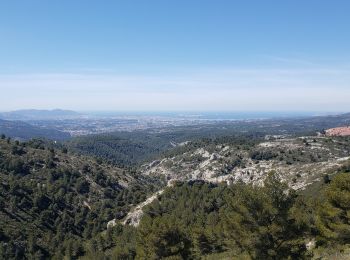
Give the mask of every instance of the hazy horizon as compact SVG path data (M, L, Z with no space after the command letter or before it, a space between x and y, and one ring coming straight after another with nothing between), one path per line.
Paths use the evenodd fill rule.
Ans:
M299 114L305 113L309 114L316 113L347 113L350 111L344 110L342 111L338 110L334 111L328 110L257 110L259 109L253 110L205 110L199 109L195 110L177 109L172 110L166 109L150 110L136 109L132 110L132 109L128 110L124 109L74 109L67 107L48 107L44 108L30 107L19 107L9 110L0 110L0 112L7 112L30 111L30 110L37 111L56 111L54 110L63 111L70 111L80 113L301 113Z
M167 117L194 119L211 119L216 120L223 119L221 120L240 119L255 119L272 118L295 117L323 116L330 115L337 115L349 113L348 111L290 111L267 111L249 110L245 111L221 110L191 110L149 110L75 110L58 108L48 109L23 108L9 111L4 111L0 110L0 113L16 113L21 114L34 115L39 112L43 112L47 114L46 112L53 112L57 111L68 112L76 112L78 116L87 115L85 116L110 117L122 117L126 116L133 117L142 117L146 116Z

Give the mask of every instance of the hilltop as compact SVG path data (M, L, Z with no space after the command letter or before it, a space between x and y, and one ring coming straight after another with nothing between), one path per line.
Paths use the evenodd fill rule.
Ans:
M10 120L20 120L24 121L31 120L38 120L59 119L63 119L74 118L79 116L81 115L77 112L70 110L57 109L49 110L27 109L23 109L21 110L17 110L8 112L4 112L0 113L0 118Z
M350 127L348 126L342 126L344 127L339 127L335 128L327 129L325 132L327 136L350 136Z

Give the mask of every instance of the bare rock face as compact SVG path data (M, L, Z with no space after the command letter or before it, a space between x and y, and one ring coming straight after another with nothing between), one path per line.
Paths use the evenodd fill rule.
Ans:
M111 228L117 225L117 220L115 219L112 220L107 223L107 229Z
M136 227L138 226L143 215L143 207L151 203L156 199L157 199L159 195L161 195L164 191L165 190L160 190L150 197L145 201L136 206L133 210L128 213L125 219L122 223L122 224L127 225L131 225Z
M314 238L312 239L308 241L307 240L305 245L308 251L310 251L316 247L316 242Z
M216 160L220 158L221 156L217 153L213 153L212 155L211 153L210 160Z
M151 168L159 164L161 162L158 160L156 160L152 162L149 164L150 169Z
M346 127L341 127L333 128L326 130L326 136L350 136L350 126L344 126Z

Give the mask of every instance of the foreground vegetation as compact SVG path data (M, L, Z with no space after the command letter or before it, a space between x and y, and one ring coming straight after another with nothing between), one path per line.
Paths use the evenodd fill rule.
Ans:
M112 259L245 259L308 259L314 257L331 257L335 253L339 254L349 248L350 238L350 173L342 173L336 175L330 183L324 184L317 195L317 199L303 196L291 191L286 193L286 188L273 174L268 178L264 187L259 187L242 184L226 185L214 185L203 182L177 183L174 188L169 188L160 198L149 206L138 228L118 226L97 237L93 242L104 241L100 253L91 250L87 252L87 259L106 257Z

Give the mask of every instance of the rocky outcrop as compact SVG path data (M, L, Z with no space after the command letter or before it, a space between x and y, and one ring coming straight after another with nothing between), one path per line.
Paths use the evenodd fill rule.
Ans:
M249 150L239 149L232 145L218 145L215 147L202 147L170 158L166 158L140 170L142 174L154 176L163 176L168 180L178 180L182 181L197 180L201 180L218 183L219 182L234 183L239 181L261 185L269 172L274 171L278 173L284 181L288 183L290 187L297 190L302 189L313 182L322 178L324 174L341 165L343 161L348 158L348 153L341 144L337 147L337 142L330 142L323 137L307 136L300 138L289 138L270 140L261 143ZM286 154L291 154L288 158L293 162L287 162L279 157L271 157L271 159L262 159L258 160L252 159L250 154L252 150L263 152L269 154L273 154L277 151L282 151L279 156ZM313 162L300 162L293 158L297 155L305 159L305 154L311 155L318 158Z
M278 139L266 141L246 149L227 144L208 147L202 147L180 154L144 165L141 169L141 174L153 176L165 177L168 182L168 186L175 181L204 181L214 183L220 183L225 182L229 185L238 182L251 183L254 185L263 185L265 179L271 171L276 172L282 180L288 184L291 189L298 190L304 189L309 185L315 182L323 179L324 175L331 172L343 165L345 161L349 160L350 150L344 148L343 144L335 139L330 140L326 137L313 137L307 137ZM153 195L129 212L123 222L124 225L138 226L143 215L143 207L153 202L165 190L161 190ZM279 155L275 157L252 159L251 151L265 152L267 155L280 151ZM298 161L294 156L300 156L301 159L305 159L306 155L316 157L307 161ZM289 155L286 157L279 157L285 154Z
M342 127L332 128L325 131L326 132L326 136L350 136L350 126L344 126L346 127Z
M125 218L121 223L121 224L125 225L129 225L137 227L138 226L143 215L143 208L147 205L151 203L161 195L164 191L164 189L157 192L151 196L145 201L139 204L133 209L129 212ZM117 225L118 221L117 219L113 219L107 223L107 229L113 227Z
M164 189L157 192L150 197L145 201L136 206L133 210L128 213L125 219L122 223L122 224L127 225L138 226L143 215L143 208L147 205L151 203L156 199L157 199L159 195L161 195L164 191Z

